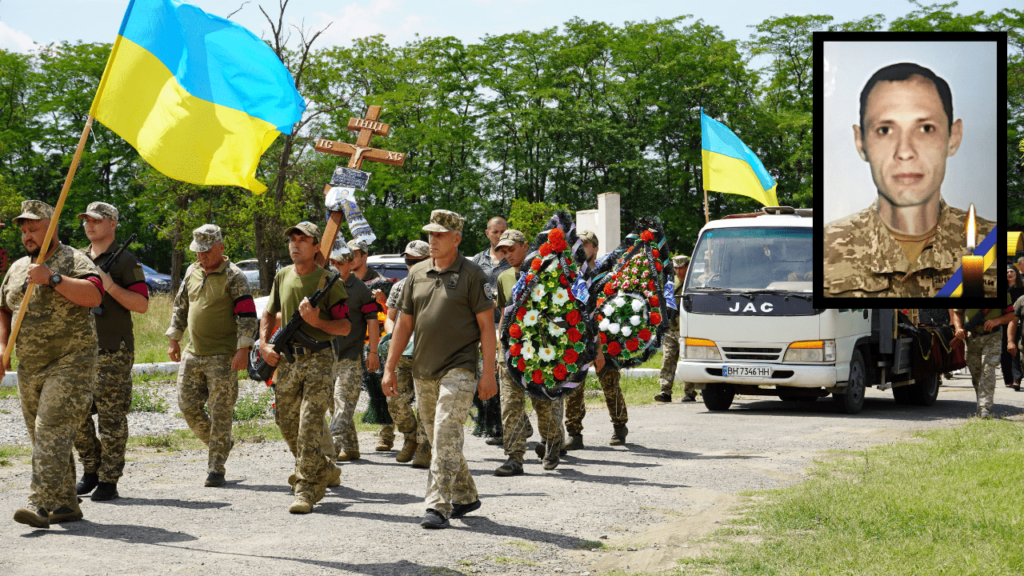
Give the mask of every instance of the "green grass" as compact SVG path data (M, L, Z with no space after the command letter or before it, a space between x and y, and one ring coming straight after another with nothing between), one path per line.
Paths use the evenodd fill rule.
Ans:
M604 549L606 547L604 543L597 541L582 541L577 544L577 548L581 549L590 550Z
M646 376L637 378L621 378L619 384L626 402L627 407L632 406L650 404L654 402L653 397L660 392L660 384L657 376ZM587 396L585 400L586 405L606 405L602 389L596 376L590 374L584 383L586 391L593 391L600 392L600 394ZM532 410L532 404L527 404L527 411Z
M0 386L0 399L14 399L19 398L18 389L16 386Z
M168 349L169 340L164 334L170 325L173 297L167 294L154 294L150 296L148 312L144 314L132 313L136 348L135 359L136 364L146 363L169 362ZM188 341L187 332L180 344L183 351Z
M726 527L718 537L726 545L713 555L681 562L687 573L770 574L947 574L1014 575L1024 573L1024 546L1020 546L1024 525L1024 492L1021 488L1021 472L1024 459L1024 426L1013 421L971 421L965 426L921 433L919 442L906 442L859 451L840 458L821 461L811 467L809 479L795 486L757 493L746 504L743 518ZM725 536L750 532L761 540L759 544L731 541Z
M509 541L502 544L508 546L513 546L524 552L531 552L537 549L537 544L523 541Z
M0 466L8 466L12 465L11 459L21 457L30 457L32 453L32 449L31 446L23 445L0 445Z
M167 401L161 396L151 386L133 386L130 411L135 412L156 412L163 413L167 411L168 407Z
M232 417L233 421L242 421L260 419L270 417L271 413L271 405L274 401L274 392L267 387L259 393L241 396L237 400L233 410Z
M663 360L663 350L658 350L651 358L642 364L639 368L644 368L661 369Z

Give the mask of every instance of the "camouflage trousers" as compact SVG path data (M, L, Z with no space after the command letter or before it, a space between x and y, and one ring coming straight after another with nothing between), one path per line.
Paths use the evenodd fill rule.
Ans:
M344 359L336 360L334 367L334 376L332 417L329 428L337 452L343 450L350 453L359 451L359 444L354 422L355 411L362 388L363 363L361 357L356 359Z
M425 433L432 450L432 457L427 479L426 506L447 518L452 514L452 504L468 504L478 500L478 493L463 454L464 428L478 383L472 370L457 368L451 370L439 379L427 380L416 379L415 384L419 416Z
M998 331L985 335L972 335L967 341L966 362L971 374L972 382L977 394L978 410L991 410L993 403L996 384L995 379L995 368L1000 364L1002 332Z
M233 446L232 433L232 414L238 395L237 371L231 369L232 354L222 354L201 356L185 351L182 355L178 373L178 399L179 407L189 427L196 437L209 447L207 473L225 474L225 463Z
M32 473L28 503L51 511L64 506L76 511L79 507L75 488L76 474L72 446L78 426L88 416L95 384L97 360L95 355L67 355L45 365L31 368L22 362L18 371L18 390L23 413L32 444Z
M514 383L506 370L503 366L500 370L501 408L504 448L505 455L522 463L526 449L526 441L534 432L525 408L526 393L523 387ZM531 397L531 402L536 413L542 442L546 444L549 450L555 449L560 450L565 441L563 426L563 399L539 399Z
M426 437L412 407L415 396L415 389L411 371L412 359L402 355L396 367L397 389L397 396L387 398L388 410L395 424L382 426L380 437L387 442L393 442L395 427L408 440L414 437L418 444L426 443Z
M295 473L297 478L295 493L297 497L303 497L314 503L323 498L334 465L331 458L325 453L327 444L334 446L326 430L325 415L332 402L334 355L332 350L328 348L305 356L296 356L295 362L290 362L283 356L277 367L275 393L275 419L287 444L295 459Z
M679 333L678 326L672 326L667 332L663 344L663 362L659 377L661 392L667 395L671 395L680 354ZM684 394L688 396L695 396L696 393L694 383L684 383Z
M596 372L602 388L613 425L621 425L628 423L628 414L626 404L619 384L620 376L620 370L607 363L603 370ZM583 429L582 423L586 413L584 386L582 385L565 399L565 423L568 434L573 436L580 435Z
M98 426L94 426L93 418L88 414L77 430L74 446L79 455L85 473L97 473L100 482L116 483L123 473L128 432L127 415L130 411L132 395L132 382L131 373L134 362L134 352L128 349L127 344L122 342L119 351L100 350L98 357L98 375L93 396L92 408L97 415Z

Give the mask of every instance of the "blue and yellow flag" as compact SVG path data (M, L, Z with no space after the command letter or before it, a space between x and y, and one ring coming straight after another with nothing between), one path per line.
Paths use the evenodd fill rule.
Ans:
M143 158L162 173L175 179L201 185L236 185L260 194L267 188L254 177L261 156L280 133L290 134L305 108L305 102L295 88L293 78L275 54L263 41L242 26L173 0L131 0L89 113L135 147Z
M777 206L776 182L753 152L727 127L704 114L701 109L703 185L705 190L749 196L767 206Z

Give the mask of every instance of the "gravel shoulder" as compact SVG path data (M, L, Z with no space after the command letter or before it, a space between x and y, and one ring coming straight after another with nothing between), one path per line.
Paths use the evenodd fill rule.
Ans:
M467 434L465 451L484 506L443 532L420 529L427 472L394 462L394 452L374 453L372 433L360 434L363 459L342 465L342 486L333 489L309 516L289 515L291 497L286 481L294 461L283 442L239 443L227 464L227 487L204 488L206 452L132 451L119 490L123 497L108 503L83 502L84 520L36 532L9 519L27 496L31 467L22 459L0 470L0 574L120 574L200 572L207 574L305 574L326 572L348 574L558 574L618 570L654 572L671 568L679 558L702 553L703 545L694 541L733 515L741 491L775 487L800 481L807 465L827 451L853 449L910 439L917 430L958 425L974 411L974 393L967 376L944 382L938 404L929 408L896 406L890 392L869 391L865 411L854 417L836 414L829 399L811 403L785 403L773 398L740 397L728 412L711 413L701 403L630 407L629 435L626 447L607 446L612 431L606 410L591 407L585 423L585 451L569 453L555 471L545 473L531 450L527 452L526 476L497 478L492 471L505 460L502 452ZM996 415L1017 417L1024 412L1024 394L1001 387L996 392ZM13 414L24 429L16 399L0 402L0 431ZM588 542L604 543L603 549L587 552ZM174 400L168 414L177 412Z

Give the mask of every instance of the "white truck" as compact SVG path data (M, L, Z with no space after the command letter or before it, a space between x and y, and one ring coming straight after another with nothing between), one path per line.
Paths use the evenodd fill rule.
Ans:
M776 396L785 401L812 401L831 394L839 411L853 415L862 409L867 386L890 389L899 404L934 405L941 381L938 372L912 374L912 338L897 335L897 311L890 309L816 309L812 302L812 210L768 206L758 213L732 216L708 223L700 232L680 301L681 379L696 385L708 410L728 410L736 394Z

